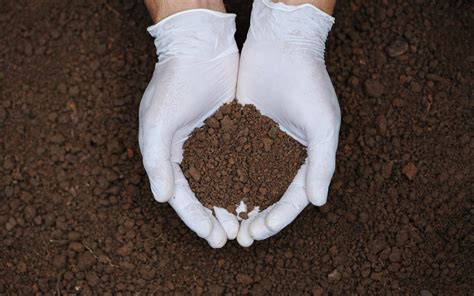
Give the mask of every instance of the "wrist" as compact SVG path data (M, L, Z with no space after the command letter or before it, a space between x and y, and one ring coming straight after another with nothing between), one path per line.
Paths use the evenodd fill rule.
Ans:
M157 23L163 19L176 13L188 10L195 9L207 9L216 11L225 12L225 8L223 0L189 0L185 1L167 0L144 0L144 2L152 19L154 23Z

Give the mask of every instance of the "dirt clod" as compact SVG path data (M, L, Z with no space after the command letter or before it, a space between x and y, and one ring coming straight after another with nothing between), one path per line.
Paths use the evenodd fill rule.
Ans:
M401 39L397 39L391 44L387 47L387 54L391 57L395 57L400 56L404 54L408 51L409 47L409 45L405 40Z
M341 280L342 276L340 272L336 269L328 275L328 279L335 282Z
M430 291L426 290L421 290L420 293L421 296L431 296L433 295Z
M395 247L393 248L392 249L389 258L390 261L393 262L400 262L401 258L401 252L399 248Z
M253 281L252 277L246 274L237 274L236 278L237 282L242 284L244 285L248 285L252 283Z
M384 88L383 84L376 80L375 80L370 79L365 81L364 85L366 93L371 97L377 97L375 98L382 96L384 92Z
M91 253L86 251L80 255L79 254L77 266L78 270L82 271L87 270L91 268L95 265L96 261L96 259Z
M244 220L248 219L248 214L245 212L241 212L240 211L239 216L242 220Z
M201 178L201 174L194 166L190 166L186 173L194 179L192 180L199 181Z
M418 169L417 168L412 162L408 162L403 168L403 172L405 175L409 180L413 180L413 179L417 173Z

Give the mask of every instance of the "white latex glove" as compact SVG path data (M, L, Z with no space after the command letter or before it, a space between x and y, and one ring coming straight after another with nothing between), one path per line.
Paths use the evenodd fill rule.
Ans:
M250 246L254 239L261 240L273 235L292 222L309 203L319 206L325 205L331 179L335 169L335 161L340 123L340 112L337 97L325 66L324 53L326 39L334 21L332 17L311 5L288 6L282 3L274 3L269 0L254 0L250 29L241 56L237 93L237 98L241 104L254 104L260 112L276 121L281 129L307 148L308 158L280 201L257 215L250 216L248 223L242 223L238 236L239 243L243 246Z
M187 226L207 241L214 248L222 247L228 239L236 238L239 226L236 217L224 211L218 211L219 223L209 210L204 208L191 190L179 166L183 157L182 145L194 128L199 127L207 117L214 113L221 105L234 99L239 59L238 50L234 39L235 27L235 15L202 9L196 9L183 12L171 16L148 28L149 33L154 37L159 61L156 65L152 78L142 98L139 113L139 142L145 168L149 178L154 198L160 202L168 202Z

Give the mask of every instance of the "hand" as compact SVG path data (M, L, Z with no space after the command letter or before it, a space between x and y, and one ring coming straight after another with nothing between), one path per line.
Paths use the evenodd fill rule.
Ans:
M235 238L239 225L236 217L226 212L217 212L220 224L209 210L204 208L191 190L178 164L182 161L182 145L194 128L198 127L223 104L234 99L238 67L238 51L234 38L236 16L215 11L199 9L182 12L167 18L147 29L154 38L159 60L155 67L154 73L141 101L139 113L139 142L145 168L149 178L152 191L155 199L160 202L168 202L187 226L207 241L214 248L222 247L229 238Z
M340 122L340 111L336 95L325 66L324 57L325 41L333 23L333 18L312 5L289 6L281 3L274 3L269 0L255 0L253 8L249 33L242 52L237 90L237 99L243 104L254 104L260 112L276 121L282 130L307 147L308 158L279 202L258 214L250 215L249 219L242 222L237 239L242 246L250 246L254 239L261 240L274 235L294 220L298 215L310 202L318 207L325 204L331 179L335 169L335 160Z

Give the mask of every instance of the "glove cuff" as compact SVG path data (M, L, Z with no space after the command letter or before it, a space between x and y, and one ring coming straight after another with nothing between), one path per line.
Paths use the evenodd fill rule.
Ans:
M275 3L270 0L255 0L253 6L251 18L251 24L246 44L255 45L262 45L266 44L271 47L280 45L290 50L304 51L310 52L324 61L324 54L325 44L328 34L334 23L334 18L311 4L304 4L295 6L282 3L281 2Z
M234 36L236 30L235 23L235 14L229 14L206 9L193 9L174 14L164 19L158 23L147 28L151 36L155 38L154 42L156 47L158 58L162 61L175 56L208 59L216 59L238 51Z
M326 18L332 23L334 23L335 18L313 5L308 3L297 5L289 5L282 2L274 2L271 0L256 0L253 2L259 2L264 5L272 9L273 9L290 12L295 11L302 9L308 9L313 10L314 13L318 14L324 18ZM255 4L253 5L259 5L257 4L259 3Z

